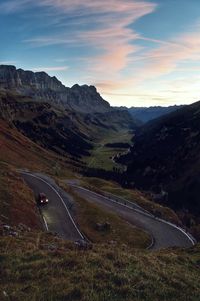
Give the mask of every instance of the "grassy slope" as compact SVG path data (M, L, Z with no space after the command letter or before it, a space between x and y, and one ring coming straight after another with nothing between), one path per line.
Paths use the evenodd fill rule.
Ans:
M26 168L34 170L39 170L41 169L46 170L50 170L50 164L53 160L57 161L58 157L51 153L46 151L18 132L15 128L11 127L4 121L0 119L0 161L7 163L19 168Z
M61 157L50 151L48 151L38 145L17 131L14 127L10 127L6 122L0 119L0 162L9 164L15 168L28 169L34 171L42 171L51 175L57 175L67 177L73 176L73 172L71 171L73 167L73 161Z
M200 289L199 277L200 275L200 250L199 246L188 250L183 250L175 249L155 252L131 250L125 247L103 245L94 245L92 250L82 251L76 249L74 245L64 242L53 236L37 233L21 233L19 237L15 238L5 236L0 238L0 250L1 272L0 299L5 300L60 301L64 300L105 301L159 301L163 300L168 301L199 301Z

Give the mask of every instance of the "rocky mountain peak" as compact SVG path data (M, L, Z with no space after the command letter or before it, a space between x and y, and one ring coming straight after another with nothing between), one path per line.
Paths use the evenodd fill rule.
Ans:
M6 65L0 65L0 89L5 89L14 90L23 95L30 96L38 100L43 100L63 107L67 109L70 109L86 113L97 112L105 112L110 110L110 105L99 94L94 86L82 85L75 84L72 88L65 87L55 76L51 77L47 73L43 72L39 72L25 71L22 69L18 69L14 66Z
M50 77L47 73L43 72L39 72L25 71L22 69L18 69L17 70L15 66L0 65L0 88L9 89L15 89L19 91L34 89L41 90L46 90L50 89L53 91L61 91L65 88L59 80L55 77Z
M84 84L85 85L80 85L76 84L72 86L71 89L71 90L75 92L75 91L80 92L91 94L96 94L100 95L97 91L96 87L92 85L89 85L91 86Z

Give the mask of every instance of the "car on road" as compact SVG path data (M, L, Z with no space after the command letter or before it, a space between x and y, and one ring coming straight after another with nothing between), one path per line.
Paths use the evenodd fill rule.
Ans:
M48 199L46 195L47 194L41 193L39 193L37 201L38 205L44 205L48 203Z

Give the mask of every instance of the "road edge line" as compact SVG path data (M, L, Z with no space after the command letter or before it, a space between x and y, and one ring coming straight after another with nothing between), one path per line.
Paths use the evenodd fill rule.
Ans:
M42 217L47 231L49 231L48 225L46 220L43 214L42 213Z
M155 217L155 219L156 219L175 228L180 231L185 235L186 235L189 240L191 241L193 246L196 244L196 240L190 235L192 234L189 234L182 228L172 223L160 218Z

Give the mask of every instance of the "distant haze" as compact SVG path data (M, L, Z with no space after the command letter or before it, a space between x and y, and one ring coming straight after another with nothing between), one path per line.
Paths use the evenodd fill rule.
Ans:
M131 114L134 119L142 121L144 123L148 122L149 121L160 117L164 115L168 114L177 110L180 108L184 107L182 106L177 106L161 107L158 106L154 107L147 107L149 108L141 107L133 107L129 109L130 114Z

